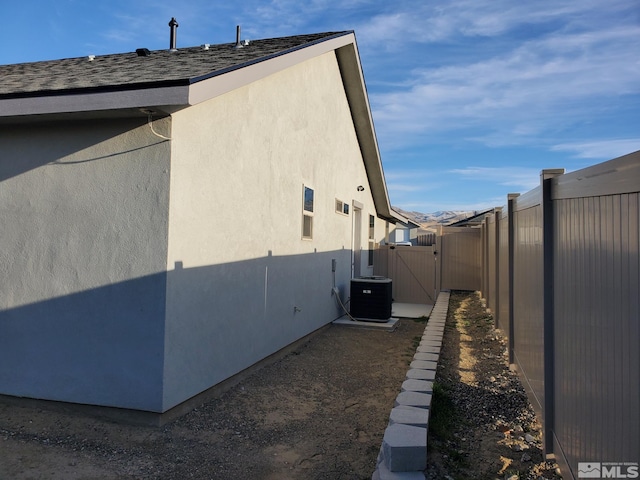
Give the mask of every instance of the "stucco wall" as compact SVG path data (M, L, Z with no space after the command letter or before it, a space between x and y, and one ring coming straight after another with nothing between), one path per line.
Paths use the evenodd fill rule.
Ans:
M332 258L337 260L336 280L344 300L347 296L351 267L353 200L362 203L362 247L367 249L369 215L376 213L335 56L333 51L173 115L172 154L169 230L164 410L234 374L341 315L332 293ZM313 240L301 239L303 186L315 189ZM348 216L335 213L336 197L352 206ZM377 219L377 242L384 237L384 223ZM362 256L362 274L373 273L367 266L366 249Z
M0 129L0 212L2 223L0 240L0 393L21 396L158 411L161 407L164 301L170 144L153 135L143 118L5 126ZM157 121L156 128L166 134L170 127L170 120Z

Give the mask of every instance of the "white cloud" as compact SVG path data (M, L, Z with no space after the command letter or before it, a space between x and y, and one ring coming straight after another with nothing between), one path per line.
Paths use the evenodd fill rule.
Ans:
M468 167L461 169L454 169L447 172L458 175L465 179L471 180L475 182L488 182L499 185L513 187L517 190L529 190L534 188L539 185L539 181L540 170L526 167L509 166L505 167Z
M552 151L557 151L572 152L578 158L601 159L608 160L640 150L640 137L633 139L625 139L605 140L593 142L571 143L565 143L556 145L551 148Z
M347 30L353 29L353 24L347 19L358 13L362 9L366 9L371 2L367 0L344 0L339 2L335 0L310 0L303 2L296 0L271 0L266 2L259 0L250 0L240 4L248 24L247 31L261 38L306 33L314 33L324 31Z
M418 171L408 170L407 171L387 173L385 175L388 191L393 198L402 198L403 194L427 193L438 188L441 180L436 179L434 175L425 170Z
M394 204L396 206L406 211L416 211L426 213L441 211L477 211L479 212L491 209L498 206L503 206L506 202L506 197L489 197L487 198L480 198L475 201L466 203L460 202L443 201L436 199L436 201L413 201L404 203Z
M617 106L615 102L623 96L640 94L640 64L635 53L640 49L640 28L621 26L601 31L573 34L559 33L519 44L509 51L484 61L414 71L410 87L371 95L374 117L380 136L391 144L399 132L410 132L434 135L444 132L459 132L472 127L481 131L486 135L498 135L511 139L510 143L526 143L531 137L573 124Z
M382 12L362 22L356 29L359 35L368 42L383 44L389 48L404 48L408 43L419 42L423 43L446 41L456 37L490 37L502 35L515 30L525 25L537 25L570 18L572 23L583 27L601 22L603 18L616 14L619 10L634 9L633 1L625 0L611 0L605 4L598 0L586 0L579 2L572 0L557 0L553 2L547 2L542 6L537 2L513 2L509 0L444 0L435 2L398 1L386 4Z

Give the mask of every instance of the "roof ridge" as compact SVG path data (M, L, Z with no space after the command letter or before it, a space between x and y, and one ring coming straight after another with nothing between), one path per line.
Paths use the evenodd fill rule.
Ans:
M155 50L137 49L141 51L88 56L6 65L0 65L0 71L3 81L0 85L0 98L21 98L71 94L109 90L121 90L190 84L257 63L342 36L352 34L353 30L310 34L254 40L242 48L231 48L236 43L209 44L206 49L201 46L182 47L173 51L169 49Z
M69 57L13 63L14 64L0 64L0 69L4 67L54 62L60 62L70 60L84 60L93 57L93 60L105 57L128 55L136 54L136 50L147 47L137 47L135 50L101 54L89 54ZM282 37L276 37L262 38L251 40L251 43L290 39L302 37L306 37L317 36L323 40L353 33L353 30L321 32L310 34L301 34ZM205 45L209 45L210 48L218 47L227 45L231 46L235 46L235 40L228 42L207 44L206 42L202 44L178 47L174 52L167 48L160 48L148 51L151 53L165 52L169 54L173 54L177 52L193 49L200 49Z

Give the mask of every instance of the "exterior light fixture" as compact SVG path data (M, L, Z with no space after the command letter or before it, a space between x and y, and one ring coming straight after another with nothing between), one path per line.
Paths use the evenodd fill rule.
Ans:
M357 188L357 191L361 192L365 190L365 188L361 185L360 184Z

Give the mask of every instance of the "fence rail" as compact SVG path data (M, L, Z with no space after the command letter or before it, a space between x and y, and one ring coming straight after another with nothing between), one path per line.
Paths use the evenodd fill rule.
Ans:
M479 286L500 328L509 336L509 360L516 365L529 396L543 424L545 453L554 454L567 478L577 478L578 462L640 462L640 151L567 175L561 170L543 170L539 186L523 195L509 194L506 208L496 208L479 229L479 257L483 260ZM443 282L452 266L443 255Z

